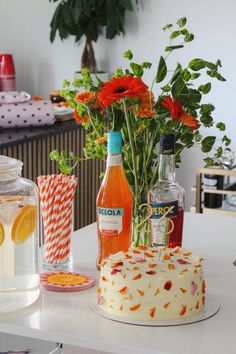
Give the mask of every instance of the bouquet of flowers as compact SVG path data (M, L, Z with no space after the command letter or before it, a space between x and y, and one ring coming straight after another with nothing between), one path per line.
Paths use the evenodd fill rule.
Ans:
M88 69L83 69L82 78L75 80L72 84L65 80L61 94L74 109L76 121L81 124L87 131L86 144L84 148L84 157L78 157L62 152L55 151L51 152L51 158L58 161L62 172L70 173L75 163L84 158L97 158L105 161L107 152L106 143L108 131L121 131L123 139L123 160L125 172L133 193L134 207L133 213L134 223L133 228L135 237L141 238L135 234L136 225L140 225L140 216L139 206L146 201L148 189L155 184L158 178L158 169L157 146L161 133L174 133L176 138L176 160L178 164L181 159L181 153L185 148L190 148L197 142L201 144L201 150L207 154L204 160L207 165L212 165L215 159L221 156L223 149L223 145L230 145L230 140L223 132L221 147L215 147L216 136L211 136L202 137L200 130L202 126L209 128L215 125L218 129L224 132L226 125L222 122L215 123L212 116L215 108L212 103L202 103L202 99L211 89L210 79L214 78L221 81L226 81L220 72L221 63L219 59L214 63L198 58L191 60L185 68L179 63L171 70L167 69L167 58L173 51L182 49L186 43L193 40L194 36L186 27L187 20L185 17L178 20L175 29L171 23L164 26L163 30L169 33L170 44L165 48L165 56L160 56L156 74L150 87L145 84L142 79L144 71L150 69L152 64L146 61L140 64L133 61L133 53L129 50L125 52L124 56L129 62L129 68L125 69L120 68L115 71L110 81L103 83L98 76L94 82ZM209 81L199 84L199 79L202 73L206 73L205 77L209 77ZM153 92L155 84L159 92L155 99ZM208 155L213 150L212 156Z

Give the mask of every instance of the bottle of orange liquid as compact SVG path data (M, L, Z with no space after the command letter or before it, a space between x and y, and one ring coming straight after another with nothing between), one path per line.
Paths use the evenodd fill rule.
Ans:
M100 269L101 261L108 256L122 250L130 248L131 236L132 212L132 194L123 169L121 150L122 144L122 137L120 132L108 132L108 150L107 165L105 173L97 198L97 222L98 240L99 252L97 262L97 268Z

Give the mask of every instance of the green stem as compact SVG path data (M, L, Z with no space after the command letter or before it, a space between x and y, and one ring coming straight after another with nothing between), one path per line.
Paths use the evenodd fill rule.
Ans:
M124 108L125 116L126 123L128 132L129 140L131 148L131 152L132 158L133 167L134 183L135 183L134 188L134 211L136 212L138 209L138 178L137 174L136 157L135 144L134 146L133 134L131 125L130 120L129 118L126 104L125 99L122 99Z
M94 130L100 139L102 136L97 129L93 121L92 115L89 107L86 106L87 110L90 120L92 126Z

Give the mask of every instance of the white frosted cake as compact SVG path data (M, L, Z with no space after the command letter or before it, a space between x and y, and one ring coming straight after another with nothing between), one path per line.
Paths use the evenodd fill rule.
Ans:
M203 278L202 267L202 260L199 256L178 247L174 248L169 248L161 247L155 248L139 246L126 251L122 251L112 255L102 262L99 286L98 291L98 303L102 309L111 314L125 317L130 319L155 320L165 320L185 318L198 314L203 310L205 297L205 282Z

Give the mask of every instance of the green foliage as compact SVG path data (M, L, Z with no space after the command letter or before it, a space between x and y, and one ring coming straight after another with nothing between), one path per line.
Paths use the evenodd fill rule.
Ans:
M72 156L67 156L57 152L52 152L51 158L57 161L63 168L68 169L82 159L97 158L104 161L107 153L106 142L102 140L105 134L112 130L121 130L123 139L123 159L125 171L130 185L139 187L140 199L145 194L145 190L156 182L158 175L158 160L156 154L156 149L161 133L174 133L176 137L176 157L177 165L181 160L181 154L184 149L192 147L196 141L201 144L201 148L204 153L208 154L213 152L213 156L207 156L204 160L207 165L212 165L220 158L224 146L230 145L230 140L225 134L222 140L222 146L216 146L216 137L211 135L202 137L201 127L210 128L214 126L221 131L225 131L225 124L221 122L214 122L213 116L215 108L213 104L202 101L211 90L213 78L220 81L225 80L219 71L221 67L220 59L213 63L203 59L197 58L191 60L186 67L179 63L172 69L167 68L167 59L173 50L182 48L195 37L186 27L187 19L184 17L177 21L177 28L170 24L163 27L164 32L169 31L169 45L165 48L164 53L157 62L156 72L151 89L156 84L159 94L151 108L155 113L154 117L143 118L135 114L140 102L137 97L132 98L124 97L120 102L115 102L106 108L105 112L94 108L91 102L86 103L76 102L75 97L80 90L90 91L96 95L104 84L98 78L96 83L92 80L89 70L83 70L82 79L75 81L72 85L65 79L62 95L67 99L71 107L76 107L78 114L82 116L89 115L89 122L83 125L87 132L86 143L83 152L83 156L76 159ZM127 75L140 78L153 65L147 61L140 63L135 62L132 50L128 50L122 55L128 60L129 68L118 68L113 74L113 78L120 78ZM199 125L193 129L185 124L179 119L171 117L170 111L160 103L169 95L173 100L177 100L183 110L178 113L197 121ZM209 78L209 82L200 83L202 73L207 74ZM141 205L141 199L137 202ZM97 139L101 140L98 144Z
M50 41L53 42L57 32L62 40L66 39L71 35L75 36L75 42L79 41L83 35L92 41L96 42L104 27L106 31L106 38L111 39L117 35L124 34L124 20L126 11L133 11L132 0L117 0L113 1L109 0L48 0L52 2L59 2L56 8L50 25L51 29L50 36Z

